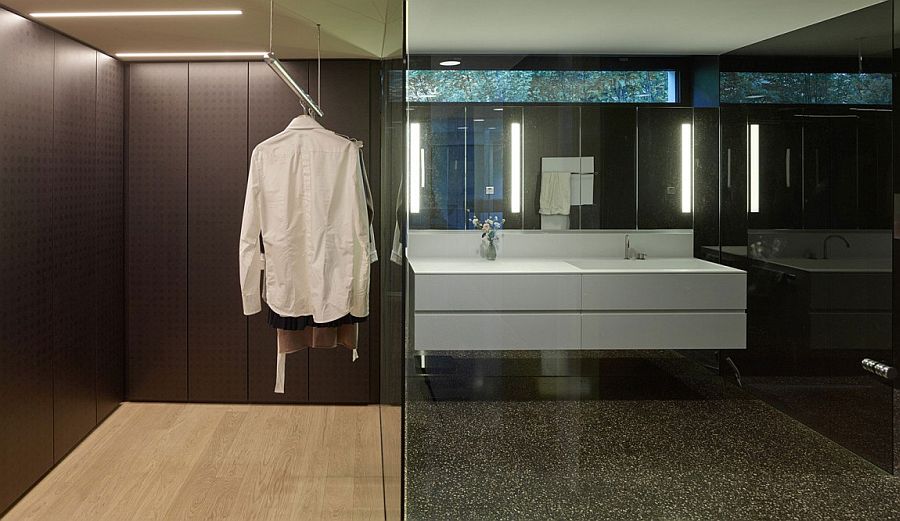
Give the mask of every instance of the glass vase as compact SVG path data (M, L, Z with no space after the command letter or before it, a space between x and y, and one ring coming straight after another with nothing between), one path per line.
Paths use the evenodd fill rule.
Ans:
M485 258L492 261L497 259L497 252L496 247L493 241L488 241L486 245L485 252Z

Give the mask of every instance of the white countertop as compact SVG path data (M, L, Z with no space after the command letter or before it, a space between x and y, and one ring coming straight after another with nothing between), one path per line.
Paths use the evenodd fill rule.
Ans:
M892 273L892 258L883 257L868 257L817 259L812 259L801 257L777 257L775 258L750 258L755 262L780 266L813 273ZM721 249L723 253L739 256L747 256L747 246L723 246ZM718 251L718 246L703 246L706 251Z
M415 274L558 274L631 273L743 273L743 271L730 267L694 258L653 258L645 260L633 260L609 258L581 258L565 259L501 257L494 261L477 258L461 258L414 257L409 259L409 263Z

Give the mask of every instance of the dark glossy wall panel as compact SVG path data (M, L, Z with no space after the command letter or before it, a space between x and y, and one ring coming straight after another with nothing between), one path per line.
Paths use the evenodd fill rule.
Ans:
M189 65L188 210L188 315L189 397L190 401L217 401L238 402L247 401L247 320L242 311L242 301L238 287L238 257L236 253L246 186L248 75L248 62L238 63L193 63Z
M645 108L638 108L638 229L689 229L693 227L692 213L682 212L681 201L681 139L682 125L692 123L693 108Z
M52 166L53 84L54 33L0 8L0 114L4 115L0 129L0 245L0 302L0 449L0 514L53 465L53 420L51 360L52 354L51 330L46 325L47 312L50 308L50 200L50 174Z
M719 110L715 108L695 108L693 116L694 137L693 142L693 199L692 203L694 218L693 224L694 232L695 256L703 258L704 246L715 246L719 244L719 221L720 217L719 204L719 150L720 146L719 127Z
M284 394L274 394L276 347L275 332L266 322L267 307L263 303L263 311L250 317L248 321L248 368L249 398L251 402L268 403L302 403L308 401L309 350L291 354L286 361L286 382ZM265 63L254 62L249 64L248 151L252 151L258 143L282 131L290 123L291 119L301 113L297 99ZM285 62L285 67L301 85L308 86L308 68L306 62ZM235 270L234 277L236 287L238 278Z
M97 334L97 419L101 420L114 410L124 398L124 344L125 340L124 309L124 122L125 65L101 53L97 53L97 84L95 156L96 188L94 192L96 203L96 221L95 278L102 307L94 318Z
M96 52L58 34L55 43L53 140L54 146L54 163L51 187L51 238L53 249L50 316L54 347L53 368L54 412L54 458L58 461L96 425L96 399L95 382L98 316L102 311L104 297L97 286L98 274L94 258L98 244L96 201L97 178L94 161L94 125L96 105Z
M523 137L524 141L523 178L523 203L524 229L541 229L541 221L539 211L540 203L541 159L545 157L580 156L580 108L576 106L529 106L524 109ZM571 228L577 228L577 212L570 214ZM522 225L516 222L516 218L510 218L506 227L518 228Z
M127 370L128 398L135 400L186 400L188 396L187 351L187 154L188 63L134 64L130 66L127 183L127 323L128 333Z
M581 156L594 156L596 173L594 177L594 204L580 206L581 229L636 229L636 136L637 132L636 111L635 107L610 107L582 106L581 111Z

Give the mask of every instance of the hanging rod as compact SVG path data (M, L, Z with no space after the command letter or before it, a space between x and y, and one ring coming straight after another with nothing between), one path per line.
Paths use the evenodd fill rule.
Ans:
M316 104L310 96L290 75L276 56L271 52L264 54L264 60L279 77L301 101L308 109L320 117L324 117L324 114L320 107Z

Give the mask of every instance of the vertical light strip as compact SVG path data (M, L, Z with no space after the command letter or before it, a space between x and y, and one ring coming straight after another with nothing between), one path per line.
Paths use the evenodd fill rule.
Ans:
M511 150L510 191L511 196L510 207L511 213L521 213L521 205L522 193L521 189L522 175L522 169L521 158L522 148L521 123L515 122L510 124L510 152Z
M421 127L420 123L410 123L409 128L408 161L408 183L409 191L409 209L410 213L419 213L420 209L420 177L421 173L420 168L421 165L419 152L421 147Z
M683 213L690 213L692 210L692 183L693 167L692 140L692 125L688 123L684 123L681 128L681 209Z
M791 148L786 148L785 167L785 180L786 188L791 188Z
M750 156L749 160L750 166L750 184L749 188L750 204L750 213L759 213L759 124L750 124L750 136L749 140Z
M420 170L419 168L420 174L420 187L425 188L426 179L425 158L425 151L424 147L419 149L420 155L419 153Z

